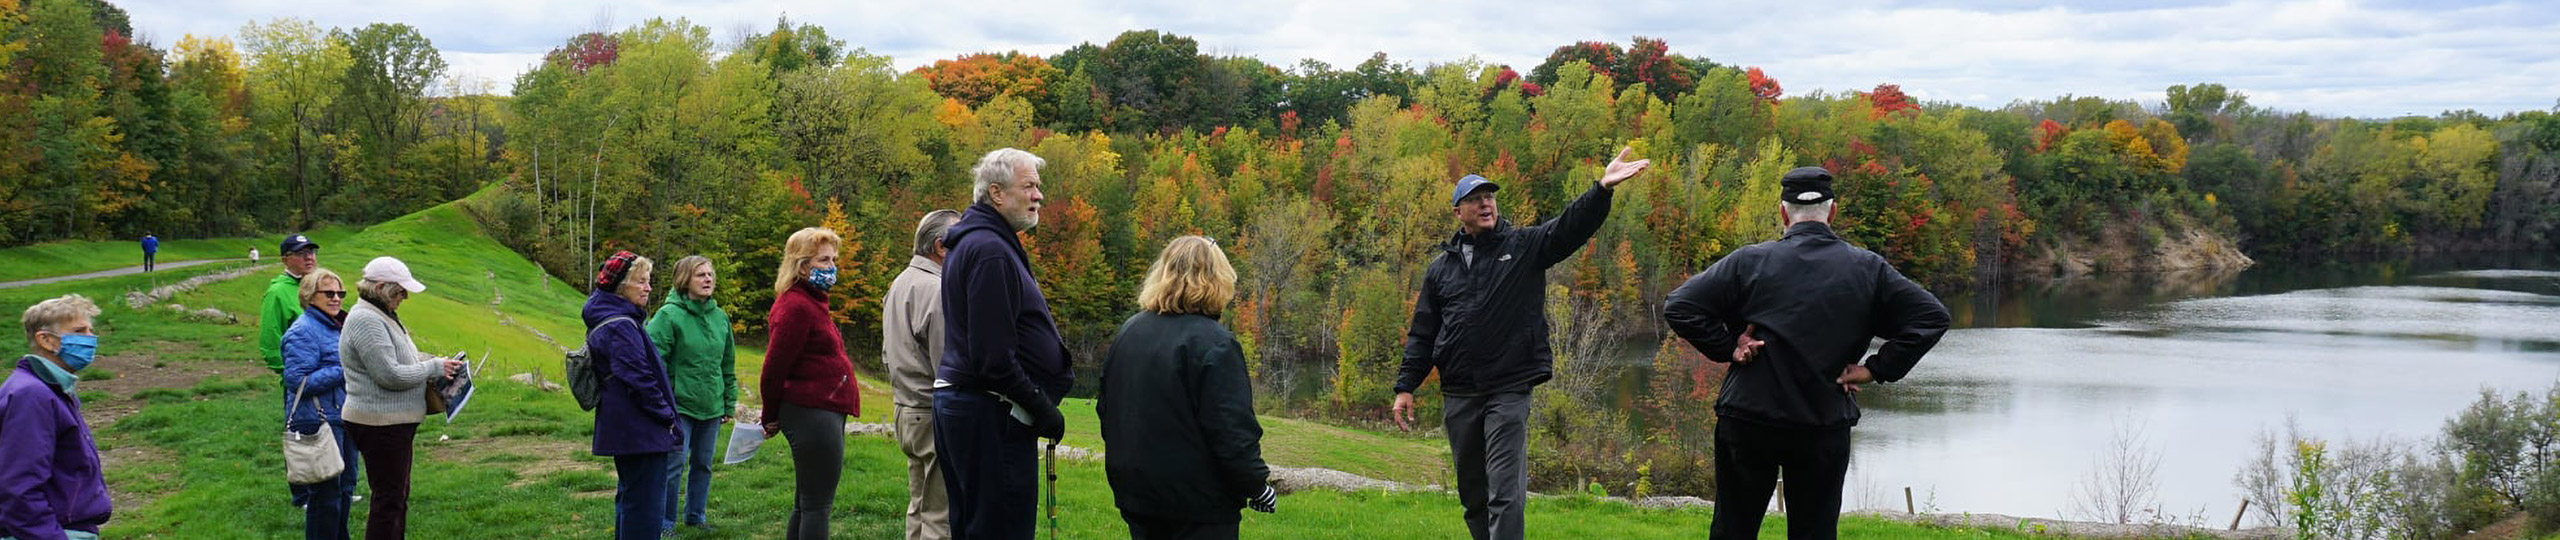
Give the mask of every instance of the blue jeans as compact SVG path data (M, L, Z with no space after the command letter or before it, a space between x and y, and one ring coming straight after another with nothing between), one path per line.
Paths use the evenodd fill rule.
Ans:
M711 477L711 466L722 451L716 446L721 423L718 418L700 420L680 416L676 425L679 435L678 445L670 454L667 470L668 487L663 508L666 528L673 529L680 515L689 526L706 524L706 506ZM689 493L691 503L684 507L682 514L678 513L679 496ZM678 489L678 482L684 482L682 491Z
M303 506L306 518L304 537L308 540L347 540L350 534L348 525L353 494L359 478L359 460L354 446L347 438L344 425L333 422L330 426L340 450L346 469L336 478L309 485L293 485L289 487L295 501Z
M666 477L670 453L661 453L615 456L614 460L618 481L615 503L616 512L615 535L616 540L659 540L664 532L664 499L668 485Z

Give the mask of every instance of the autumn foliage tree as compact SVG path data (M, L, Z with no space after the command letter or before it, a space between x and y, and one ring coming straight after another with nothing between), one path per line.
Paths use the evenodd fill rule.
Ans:
M1778 81L1768 76L1758 67L1749 67L1746 72L1751 93L1766 102L1775 103L1783 93L1782 88Z
M1530 75L1531 81L1543 85L1553 84L1559 77L1563 66L1575 62L1589 64L1595 72L1606 74L1620 87L1644 84L1655 97L1670 102L1689 92L1696 86L1699 77L1717 65L1703 59L1677 55L1670 52L1667 42L1660 39L1636 36L1628 47L1622 47L1614 43L1586 41L1557 48Z
M1876 86L1873 91L1862 94L1869 104L1871 118L1880 119L1894 114L1919 111L1919 105L1897 85L1887 83Z
M613 63L619 54L620 44L619 39L614 35L590 32L573 37L563 46L546 53L545 62L562 66L572 71L583 73L595 67Z
M916 69L915 73L924 77L930 87L935 93L954 99L967 106L975 107L1001 96L1016 96L1032 102L1046 101L1049 87L1064 77L1063 73L1039 57L1010 51L1002 53L973 53L953 59L944 59Z

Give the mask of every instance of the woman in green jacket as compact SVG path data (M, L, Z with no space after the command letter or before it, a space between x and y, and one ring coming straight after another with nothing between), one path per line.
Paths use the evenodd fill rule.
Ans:
M646 331L665 364L678 413L679 444L670 459L669 486L665 503L666 529L673 530L680 514L684 523L709 530L705 514L712 462L719 452L715 447L719 426L730 421L738 396L733 337L728 316L711 297L716 288L716 276L709 259L696 255L677 260L670 275L679 280L664 304L647 320ZM682 493L689 493L690 504L679 514L676 506Z

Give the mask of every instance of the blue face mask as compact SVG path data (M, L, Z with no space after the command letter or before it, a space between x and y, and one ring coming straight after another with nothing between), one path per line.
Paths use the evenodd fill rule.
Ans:
M837 269L833 268L814 269L808 281L814 286L822 290L830 289L838 283Z
M93 362L98 343L97 336L89 334L68 334L62 336L60 349L55 353L69 371L77 372L83 370Z

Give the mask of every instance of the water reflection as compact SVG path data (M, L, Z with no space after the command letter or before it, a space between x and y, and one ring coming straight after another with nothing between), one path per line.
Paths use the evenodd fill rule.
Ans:
M2139 428L2162 457L2160 504L2168 514L2228 520L2239 498L2231 479L2252 453L2256 436L2293 418L2307 434L2336 439L2416 441L2432 435L2486 386L2508 393L2545 388L2560 377L2560 261L2549 255L2499 255L2346 262L2324 261L2268 262L2250 270L2005 283L1946 298L1960 324L1907 382L1873 390L1861 398L1869 413L1857 433L1858 455L1848 501L1899 508L1902 486L1934 496L1941 510L2067 517L2075 484L2092 470L2119 426Z

